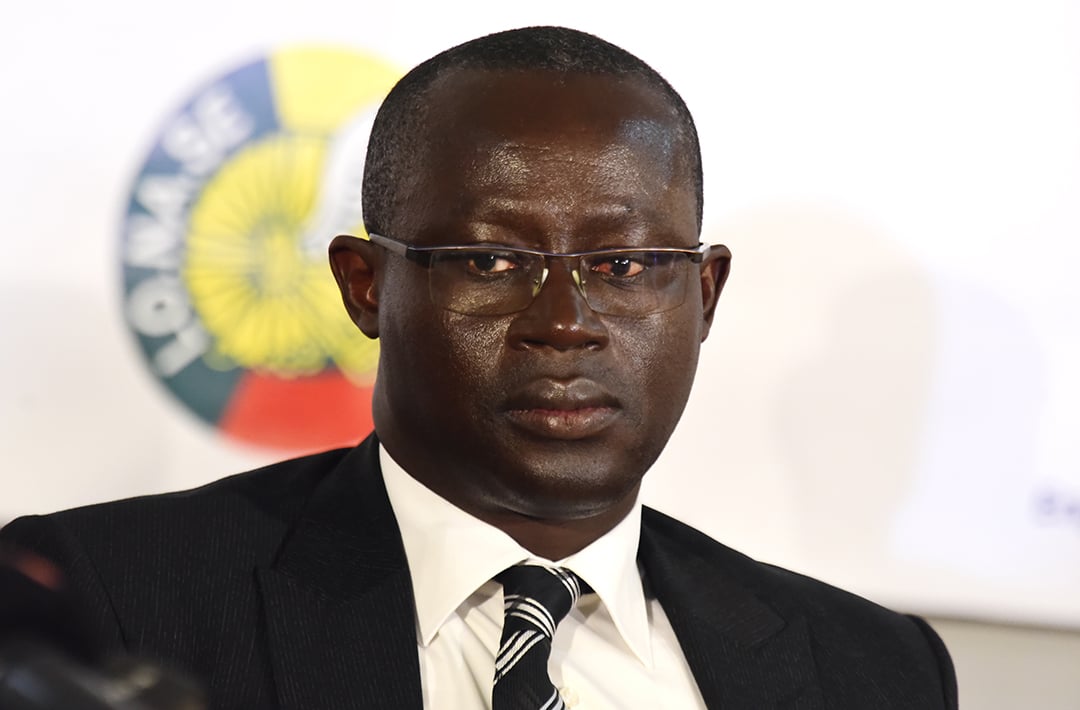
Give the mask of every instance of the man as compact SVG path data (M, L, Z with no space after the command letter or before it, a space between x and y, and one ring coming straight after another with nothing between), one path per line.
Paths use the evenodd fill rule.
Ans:
M728 268L728 250L698 245L702 211L701 164L690 112L670 86L640 60L596 38L561 28L532 28L485 37L449 50L411 71L386 98L373 129L365 173L364 210L370 241L344 236L334 239L329 255L347 309L361 331L382 341L373 406L376 434L356 448L286 462L186 493L132 500L13 522L3 537L57 560L95 611L99 632L116 647L182 665L205 679L216 707L421 708L538 707L515 701L517 657L541 658L549 707L616 708L955 708L955 679L946 650L928 625L812 580L749 559L638 503L640 481L667 441L682 411ZM545 565L570 591L565 622L551 616L542 656L500 637L522 618L509 580L522 562Z

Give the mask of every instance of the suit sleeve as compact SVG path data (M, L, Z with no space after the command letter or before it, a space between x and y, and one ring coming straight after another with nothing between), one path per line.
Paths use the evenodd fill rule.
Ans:
M104 652L118 652L126 649L124 637L114 606L92 560L78 536L54 516L28 516L14 520L0 531L0 543L10 545L18 549L40 555L58 566L65 576L65 582Z

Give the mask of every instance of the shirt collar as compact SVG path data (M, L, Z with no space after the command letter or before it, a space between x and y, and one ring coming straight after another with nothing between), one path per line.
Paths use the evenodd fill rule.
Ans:
M399 525L414 592L420 644L428 646L442 625L468 597L505 568L524 561L567 567L584 579L599 596L625 643L646 667L652 668L652 659L646 601L636 560L641 527L641 504L636 500L630 513L609 532L582 550L560 561L545 560L532 554L501 530L461 510L415 480L396 463L380 444L380 464L391 505Z

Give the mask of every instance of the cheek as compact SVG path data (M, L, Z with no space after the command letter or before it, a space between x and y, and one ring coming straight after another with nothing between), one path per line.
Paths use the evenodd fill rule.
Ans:
M404 359L410 365L402 385L416 409L442 420L440 425L448 430L462 429L479 418L485 419L490 416L491 402L497 398L501 381L499 366L505 342L506 324L503 319L477 318L429 307L414 311L408 322L398 324L393 333L398 352L405 351ZM398 363L394 363L395 376L400 379Z
M447 374L458 380L460 384L454 388L462 393L485 394L498 383L499 367L505 345L508 325L503 318L478 318L445 311L440 320L440 328L444 344L443 356Z
M643 405L655 414L680 412L689 393L696 370L699 345L697 330L688 326L688 321L677 312L638 321L638 326L623 333L619 341L627 371L633 374Z

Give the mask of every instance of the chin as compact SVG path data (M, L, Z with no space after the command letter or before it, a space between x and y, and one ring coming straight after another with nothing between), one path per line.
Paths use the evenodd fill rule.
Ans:
M503 504L521 514L534 518L548 520L579 520L601 515L613 510L628 509L638 493L641 477L627 477L624 471L613 471L582 468L562 469L556 472L546 467L541 470L520 472L513 486L505 486Z

